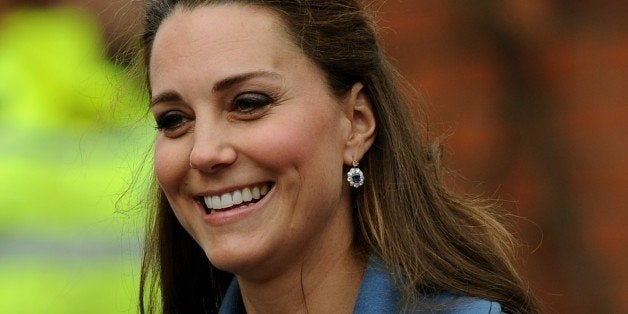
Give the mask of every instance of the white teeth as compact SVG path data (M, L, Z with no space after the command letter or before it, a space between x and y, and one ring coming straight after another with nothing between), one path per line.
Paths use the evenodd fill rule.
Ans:
M232 195L233 204L236 205L241 204L243 200L242 199L242 195L240 191L234 191Z
M244 188L242 191L242 195L243 201L248 202L252 200L252 196L251 192L249 188Z
M221 200L220 197L216 196L212 196L211 200L213 208L212 206L212 208L216 209L220 209L222 208L221 204Z
M268 183L260 186L256 186L252 188L244 188L241 190L237 190L230 193L225 193L219 196L206 196L203 198L205 204L208 209L216 209L216 210L228 208L245 202L249 202L259 199L267 194L269 190Z
M221 204L222 208L227 208L233 206L233 202L232 197L230 193L226 193L221 196Z

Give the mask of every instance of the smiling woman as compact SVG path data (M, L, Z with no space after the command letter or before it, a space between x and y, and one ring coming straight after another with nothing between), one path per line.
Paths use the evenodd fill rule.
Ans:
M371 21L354 1L147 1L146 24L142 45L147 82L152 99L150 105L158 128L154 160L158 206L149 226L140 293L141 311L186 312L397 312L401 310L482 311L534 312L534 302L511 264L512 238L486 209L451 195L441 184L437 158L421 145L392 70L379 48Z
M349 113L361 108L368 110L361 88L342 101L331 95L321 72L294 44L290 44L273 13L261 8L222 5L198 8L191 11L176 9L163 23L154 39L149 69L152 94L177 95L164 101L159 95L153 103L152 110L160 130L155 148L155 168L158 181L179 221L201 247L213 266L242 276L240 286L245 287L244 279L269 281L283 268L282 272L289 272L304 261L319 256L340 256L349 250L352 232L348 188L342 193L342 165L362 156L373 139L374 123L371 112L362 133L352 129ZM167 47L186 47L178 51ZM354 144L347 144L352 135ZM242 195L249 201L243 204ZM334 245L317 245L326 242Z

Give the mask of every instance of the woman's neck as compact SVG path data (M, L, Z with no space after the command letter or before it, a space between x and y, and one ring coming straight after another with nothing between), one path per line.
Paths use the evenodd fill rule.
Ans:
M241 291L243 302L248 313L351 313L355 304L366 264L366 259L350 241L345 247L332 253L311 255L300 264L293 267L279 276L263 282L250 281L238 276L238 281Z

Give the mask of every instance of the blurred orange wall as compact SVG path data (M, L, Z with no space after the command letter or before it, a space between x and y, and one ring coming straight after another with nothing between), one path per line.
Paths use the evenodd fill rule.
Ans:
M387 50L401 70L426 97L430 128L435 136L445 135L446 164L464 179L456 181L459 190L505 200L504 209L526 219L519 219L518 227L532 254L521 263L548 312L573 313L628 313L628 209L628 93L628 3L619 1L456 1L452 0L414 1L391 0L374 4Z

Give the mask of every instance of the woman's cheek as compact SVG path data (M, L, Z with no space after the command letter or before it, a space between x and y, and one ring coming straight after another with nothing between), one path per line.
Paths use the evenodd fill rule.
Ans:
M154 159L155 171L158 182L162 188L167 194L177 187L181 182L189 166L189 153L186 159L186 146L171 139L160 138L156 141L155 148Z
M296 119L285 123L275 124L270 124L253 132L254 136L250 137L252 143L260 152L255 156L264 156L269 163L286 164L298 164L312 157L313 150L320 145L321 134L317 130L312 123L298 123Z

